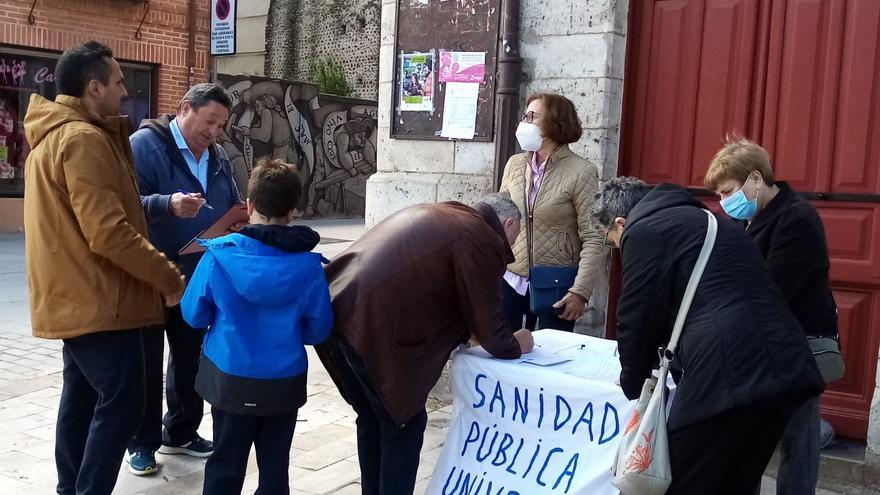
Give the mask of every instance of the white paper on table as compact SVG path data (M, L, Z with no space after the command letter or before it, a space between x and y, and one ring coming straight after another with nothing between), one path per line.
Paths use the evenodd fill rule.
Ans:
M571 361L571 358L561 355L557 352L537 346L532 349L532 351L522 356L520 362L540 366L553 366Z
M473 139L475 133L477 106L480 85L476 83L451 83L446 83L441 135L443 137L457 139Z

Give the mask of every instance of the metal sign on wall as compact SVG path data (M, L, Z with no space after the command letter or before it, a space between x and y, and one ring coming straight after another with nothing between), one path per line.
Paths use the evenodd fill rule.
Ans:
M236 53L236 18L237 0L211 0L211 55L231 55Z
M486 142L493 140L495 103L495 80L500 19L500 0L400 0L398 4L395 57L391 137L401 139L438 140L460 139Z

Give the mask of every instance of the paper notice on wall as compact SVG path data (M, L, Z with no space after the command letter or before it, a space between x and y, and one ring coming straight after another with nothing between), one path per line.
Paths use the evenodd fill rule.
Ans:
M483 83L485 76L485 52L462 52L441 50L440 55L439 82L456 82Z
M475 132L479 84L475 83L447 83L444 102L441 137L457 139L473 139Z
M399 111L434 112L433 97L434 80L433 69L434 53L430 53L411 53L402 55L401 60L399 77L400 81L400 92Z

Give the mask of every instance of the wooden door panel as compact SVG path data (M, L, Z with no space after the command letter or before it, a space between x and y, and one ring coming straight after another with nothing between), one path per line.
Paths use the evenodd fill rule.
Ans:
M638 71L639 75L631 92L638 111L626 116L633 128L624 147L635 153L627 157L632 166L628 173L638 176L651 183L672 182L701 188L705 170L725 135L732 131L742 135L749 134L750 102L753 97L753 77L756 61L756 40L760 2L752 0L679 0L649 2L640 17L640 30L631 42L638 45L640 55L628 65Z
M638 69L640 75L634 92L640 112L630 118L633 125L632 150L639 150L631 159L633 167L630 173L653 183L675 181L682 177L687 177L688 165L685 159L694 125L693 113L696 102L700 47L696 40L700 40L703 9L703 0L649 1L641 27Z
M831 265L831 283L857 284L872 287L880 287L880 205L853 203L816 203L817 209L825 227Z
M764 130L762 143L773 156L775 176L787 180L796 191L827 191L830 178L835 107L844 19L844 3L837 0L791 0L786 2L776 2L771 26L770 51Z
M698 75L698 96L693 137L688 143L690 150L683 160L691 166L685 181L675 181L692 187L703 187L703 178L712 158L718 150L724 136L730 133L745 135L749 132L750 103L753 91L753 75L755 71L759 2L752 0L711 0L706 2L701 43L700 69Z
M880 291L838 286L834 288L834 295L838 305L841 350L846 364L846 374L842 379L832 385L823 395L821 400L823 415L832 419L838 434L853 438L866 438L870 407L873 396L875 377L877 366L877 349L880 344L880 333L872 331L872 321L876 319L877 312L880 305Z
M880 121L877 116L880 111L880 57L880 2L873 0L851 0L848 4L840 78L839 102L836 115L837 124L832 176L830 188L831 192L861 194L880 194Z
M638 176L650 183L671 182L701 189L704 172L725 134L733 132L756 140L771 152L776 178L787 181L800 193L853 194L860 202L822 201L815 203L825 226L829 245L831 280L840 310L840 330L848 374L822 396L822 410L842 435L865 439L880 344L880 201L880 81L880 0L633 0L631 4L620 157L620 174ZM613 279L609 307L612 311L618 287Z

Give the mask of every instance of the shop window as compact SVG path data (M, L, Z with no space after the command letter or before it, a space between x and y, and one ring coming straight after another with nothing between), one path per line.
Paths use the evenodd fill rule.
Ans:
M25 136L23 122L31 94L36 93L50 100L55 98L54 69L59 55L0 47L0 197L22 197L24 192L24 171L26 159L30 149ZM153 117L153 68L149 66L120 62L129 98L123 102L122 113L130 117L132 132L137 129L142 120Z

